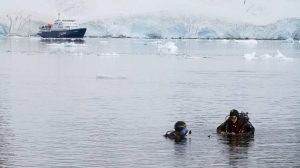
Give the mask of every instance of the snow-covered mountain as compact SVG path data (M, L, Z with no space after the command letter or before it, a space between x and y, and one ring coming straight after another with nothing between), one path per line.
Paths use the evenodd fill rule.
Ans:
M81 23L81 26L87 27L87 31L86 36L109 37L124 37L147 38L202 38L206 39L213 38L244 39L250 38L251 39L300 39L300 18L291 18L278 20L277 22L265 25L258 25L236 21L223 20L197 15L173 15L162 13L157 13L155 14L124 16L120 16ZM11 16L7 15L0 17L0 35L4 36L9 35L16 35L27 36L37 34L39 25L46 24L41 22L32 20L31 15Z

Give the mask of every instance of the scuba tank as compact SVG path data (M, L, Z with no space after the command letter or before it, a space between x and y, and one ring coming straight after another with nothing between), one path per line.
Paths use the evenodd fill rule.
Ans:
M249 120L250 119L248 115L248 112L241 112L240 115L240 117L244 119L244 123L241 129L241 132L244 133L245 131L249 133L249 135L253 135L255 131L255 129L252 124Z
M240 114L239 112L239 117L244 119L246 123L247 122L249 121L249 119L248 112L243 112L243 110Z

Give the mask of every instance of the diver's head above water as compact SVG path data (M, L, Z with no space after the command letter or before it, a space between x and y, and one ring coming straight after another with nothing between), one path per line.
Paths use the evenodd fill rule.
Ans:
M186 129L186 123L182 121L177 121L174 126L175 131L179 131L179 132L184 129Z
M187 134L191 134L191 131L187 129L186 123L182 121L177 121L174 126L175 131L168 131L165 135L165 137L167 137L171 139L183 139L185 138Z
M239 113L236 109L232 109L230 112L230 116L229 114L230 118L230 120L234 123L236 123L239 115Z
M188 131L186 127L186 123L182 121L177 121L174 126L175 132L175 133L181 137L185 137L189 131Z

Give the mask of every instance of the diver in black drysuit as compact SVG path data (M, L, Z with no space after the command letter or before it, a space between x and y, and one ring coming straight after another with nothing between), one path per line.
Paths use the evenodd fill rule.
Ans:
M248 113L244 113L242 112L240 113L236 110L234 109L230 111L230 113L229 118L223 123L219 126L217 128L217 133L221 135L254 135L255 129L249 120Z
M187 134L191 134L191 130L188 130L186 127L186 123L182 121L177 121L174 126L175 130L173 131L167 131L165 135L163 135L167 138L174 139L176 141L180 141L186 139Z

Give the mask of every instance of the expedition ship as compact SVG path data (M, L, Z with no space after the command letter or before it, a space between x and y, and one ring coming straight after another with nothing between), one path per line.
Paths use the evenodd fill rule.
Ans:
M85 33L87 29L79 27L75 20L62 20L58 18L53 24L44 25L40 27L39 28L40 31L37 33L43 38L83 38Z

